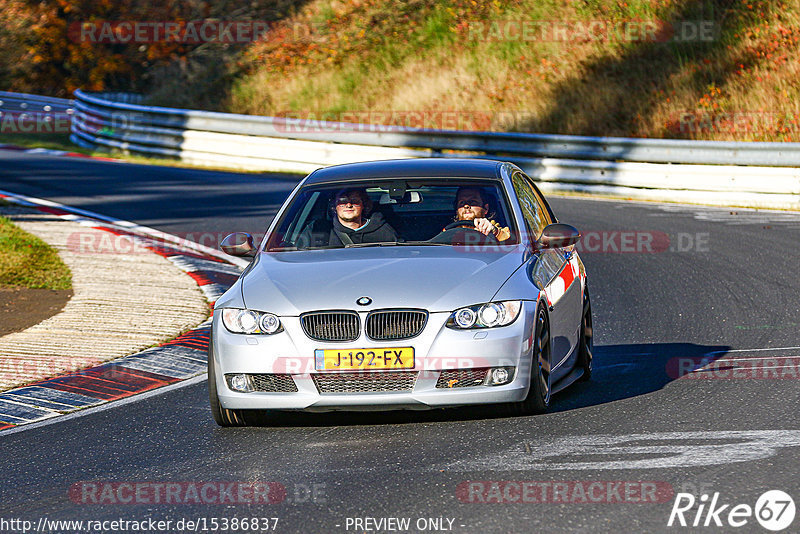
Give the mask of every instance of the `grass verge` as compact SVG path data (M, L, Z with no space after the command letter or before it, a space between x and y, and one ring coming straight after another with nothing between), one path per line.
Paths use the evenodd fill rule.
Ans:
M58 255L55 249L40 239L14 225L8 218L0 216L0 287L21 287L35 289L42 289L65 290L71 289L71 272Z
M13 133L15 134L0 135L0 144L5 144L33 148L42 148L56 150L61 150L89 155L95 155L94 151L83 148L73 144L69 138L69 134L52 134L48 133L32 134L25 134Z
M586 0L578 3L555 0L519 0L512 2L475 2L471 0L412 0L399 4L385 0L364 0L346 3L335 0L314 0L243 54L239 76L220 103L222 111L313 118L359 111L368 117L365 122L403 124L423 114L447 113L463 123L456 128L585 135L751 141L795 141L800 140L800 10L797 3L780 0ZM520 29L526 24L534 29L527 38ZM597 24L604 30L588 31Z

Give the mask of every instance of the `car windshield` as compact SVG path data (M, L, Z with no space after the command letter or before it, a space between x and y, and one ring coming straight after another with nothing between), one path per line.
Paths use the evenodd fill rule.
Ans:
M518 243L517 227L501 183L497 181L466 179L427 179L414 178L313 185L306 186L295 196L267 241L265 251L274 252L321 249L419 245L426 246L480 245L487 246L513 245ZM487 219L492 226L487 235L476 229L475 219Z

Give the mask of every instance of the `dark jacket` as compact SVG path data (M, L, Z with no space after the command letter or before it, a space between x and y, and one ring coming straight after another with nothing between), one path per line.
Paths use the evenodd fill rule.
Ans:
M329 235L329 245L334 246L345 244L336 232L344 234L355 244L364 243L389 242L393 242L397 240L397 235L394 229L386 222L382 213L375 212L370 215L368 223L363 227L357 230L349 228L341 224L338 218L334 217Z
M307 226L295 244L300 248L333 246L340 247L344 244L337 234L337 230L348 237L354 243L371 243L397 240L397 235L395 231L385 220L382 213L376 212L369 217L369 221L366 226L358 230L351 229L342 225L335 216L333 222L326 220L318 220Z

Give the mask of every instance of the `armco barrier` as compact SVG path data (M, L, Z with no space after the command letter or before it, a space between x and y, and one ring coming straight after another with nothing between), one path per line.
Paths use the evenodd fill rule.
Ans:
M384 127L380 133L359 124L318 121L316 128L292 128L297 120L289 118L230 114L192 110L145 106L116 101L119 94L89 94L79 90L75 92L78 110L104 117L127 118L140 125L220 133L386 147L400 147L438 151L461 151L510 155L659 163L720 164L778 166L800 166L800 143L755 143L595 137L535 134L413 129Z
M31 94L0 91L0 112L13 112L48 113L62 112L67 113L72 113L73 105L73 100Z
M379 131L361 124L319 122L309 129L307 123L298 128L293 119L144 106L140 96L121 93L88 93L78 90L75 94L71 139L86 147L115 149L148 155L171 157L194 163L250 170L307 172L323 166L355 161L432 156L447 157L490 157L514 161L541 182L543 189L554 191L595 192L635 198L792 209L800 209L800 155L800 143L754 143L587 137L532 134L410 129L382 126Z
M0 133L4 134L21 133L35 133L39 131L50 132L57 131L64 132L71 128L71 118L74 111L72 100L21 93L13 93L0 91Z

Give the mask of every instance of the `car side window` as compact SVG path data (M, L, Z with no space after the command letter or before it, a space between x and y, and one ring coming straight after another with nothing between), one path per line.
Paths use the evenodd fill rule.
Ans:
M514 189L520 204L521 209L529 230L533 234L530 239L535 240L540 236L543 230L550 222L549 216L541 201L535 191L528 182L528 178L521 172L517 171L513 173L511 178Z
M534 186L531 177L525 176L526 179L529 186L533 191L539 205L540 211L545 222L545 226L556 222L552 213L548 205L544 199L540 191Z

